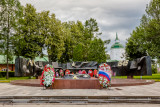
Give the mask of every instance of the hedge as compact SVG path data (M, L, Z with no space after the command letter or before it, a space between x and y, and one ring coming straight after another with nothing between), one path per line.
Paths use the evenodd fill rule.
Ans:
M6 71L0 71L0 78L1 78L6 76ZM9 71L9 77L14 77L14 75L15 71Z

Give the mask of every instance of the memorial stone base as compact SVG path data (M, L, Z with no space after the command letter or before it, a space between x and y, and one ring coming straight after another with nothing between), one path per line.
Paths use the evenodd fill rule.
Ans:
M54 84L52 88L55 89L101 89L102 88L100 84L99 83L98 78L93 78L89 79L55 79Z

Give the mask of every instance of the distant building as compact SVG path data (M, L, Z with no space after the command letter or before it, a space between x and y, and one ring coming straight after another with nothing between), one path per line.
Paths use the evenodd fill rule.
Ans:
M125 50L122 44L120 44L120 41L116 32L116 36L115 43L111 46L110 57L111 60L119 60L117 61L121 60L125 60L124 53L125 55Z
M4 55L0 55L0 71L6 71L7 70L7 66L6 57ZM9 66L8 72L9 71L15 71L15 60L17 56L13 56L13 60L8 62ZM36 62L37 61L47 61L48 63L48 56L45 57L45 55L43 58L37 57L33 60Z

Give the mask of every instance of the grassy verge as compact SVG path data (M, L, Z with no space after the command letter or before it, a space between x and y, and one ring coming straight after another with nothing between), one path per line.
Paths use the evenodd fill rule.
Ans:
M142 76L142 80L143 79L155 80L156 82L160 82L160 74L152 74L152 76ZM114 76L116 77L111 77L113 78L126 79L127 79L127 76ZM135 76L132 78L137 79L141 79L141 76Z
M36 79L36 77L11 77L8 79L7 80L4 76L3 78L0 78L0 83L8 83L13 80L23 80L32 79Z

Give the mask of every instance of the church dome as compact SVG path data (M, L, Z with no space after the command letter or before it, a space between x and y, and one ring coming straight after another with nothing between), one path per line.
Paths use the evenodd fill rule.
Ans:
M122 44L121 45L117 34L116 32L116 37L115 42L111 47L111 49L116 48L124 48Z

